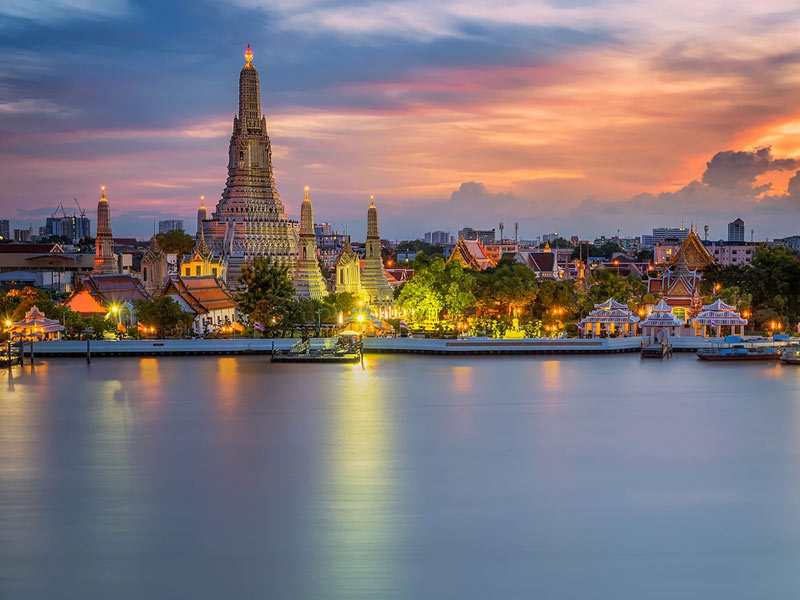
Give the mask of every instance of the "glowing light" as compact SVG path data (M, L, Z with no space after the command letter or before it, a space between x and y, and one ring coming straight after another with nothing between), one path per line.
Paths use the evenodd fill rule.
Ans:
M247 65L250 65L253 59L253 53L249 45L248 45L246 50L244 56L247 62Z
M363 314L359 314L357 317L357 321L361 323L364 321L364 316Z
M6 327L10 327L12 324L12 323L9 319L5 320L5 325Z

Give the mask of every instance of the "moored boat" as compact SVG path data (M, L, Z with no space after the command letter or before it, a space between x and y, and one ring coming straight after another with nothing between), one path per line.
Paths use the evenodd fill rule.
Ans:
M696 353L699 359L711 361L779 360L780 356L777 348L770 346L753 346L736 345L729 347L718 347L701 349Z
M783 363L788 364L800 365L800 346L789 346L782 350L780 358Z

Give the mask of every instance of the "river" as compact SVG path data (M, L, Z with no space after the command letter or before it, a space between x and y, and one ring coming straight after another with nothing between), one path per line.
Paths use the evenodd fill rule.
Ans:
M38 360L36 366L0 371L0 598L161 598L440 599L535 598L552 599L799 598L800 582L800 368L771 364L707 364L685 353L665 362L639 360L637 355L547 357L475 357L367 356L366 365L271 365L266 357L132 358Z

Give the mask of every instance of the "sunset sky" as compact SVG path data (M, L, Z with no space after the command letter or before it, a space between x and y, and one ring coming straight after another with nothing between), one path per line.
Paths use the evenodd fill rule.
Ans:
M517 2L461 0L411 1L247 0L177 2L109 0L4 0L0 5L0 217L38 227L61 201L72 211L74 196L94 215L100 185L107 185L115 235L147 237L156 218L183 218L190 233L201 194L213 208L225 184L228 141L237 104L237 83L246 44L253 47L272 144L277 186L292 218L297 218L304 184L310 186L316 216L363 239L369 195L374 193L384 238L414 238L432 229L489 228L504 220L508 232L518 220L523 239L554 231L568 235L641 235L656 226L710 225L712 238L725 237L727 222L741 216L758 239L800 234L800 12L797 1L642 1L578 0Z

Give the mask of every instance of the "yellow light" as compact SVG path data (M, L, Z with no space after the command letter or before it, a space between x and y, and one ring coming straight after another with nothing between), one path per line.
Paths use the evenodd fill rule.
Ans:
M9 320L5 320L5 325L6 327L10 327L12 324L13 323Z
M117 313L119 309L118 308L118 307L114 305L114 306L111 307L111 311L114 313Z
M106 189L106 186L102 185L100 188L102 192L103 190L103 193Z
M363 322L364 320L364 316L363 314L359 314L357 317L357 321L359 322Z
M246 60L248 65L252 62L253 56L253 54L249 45L248 45L245 53L244 56Z

